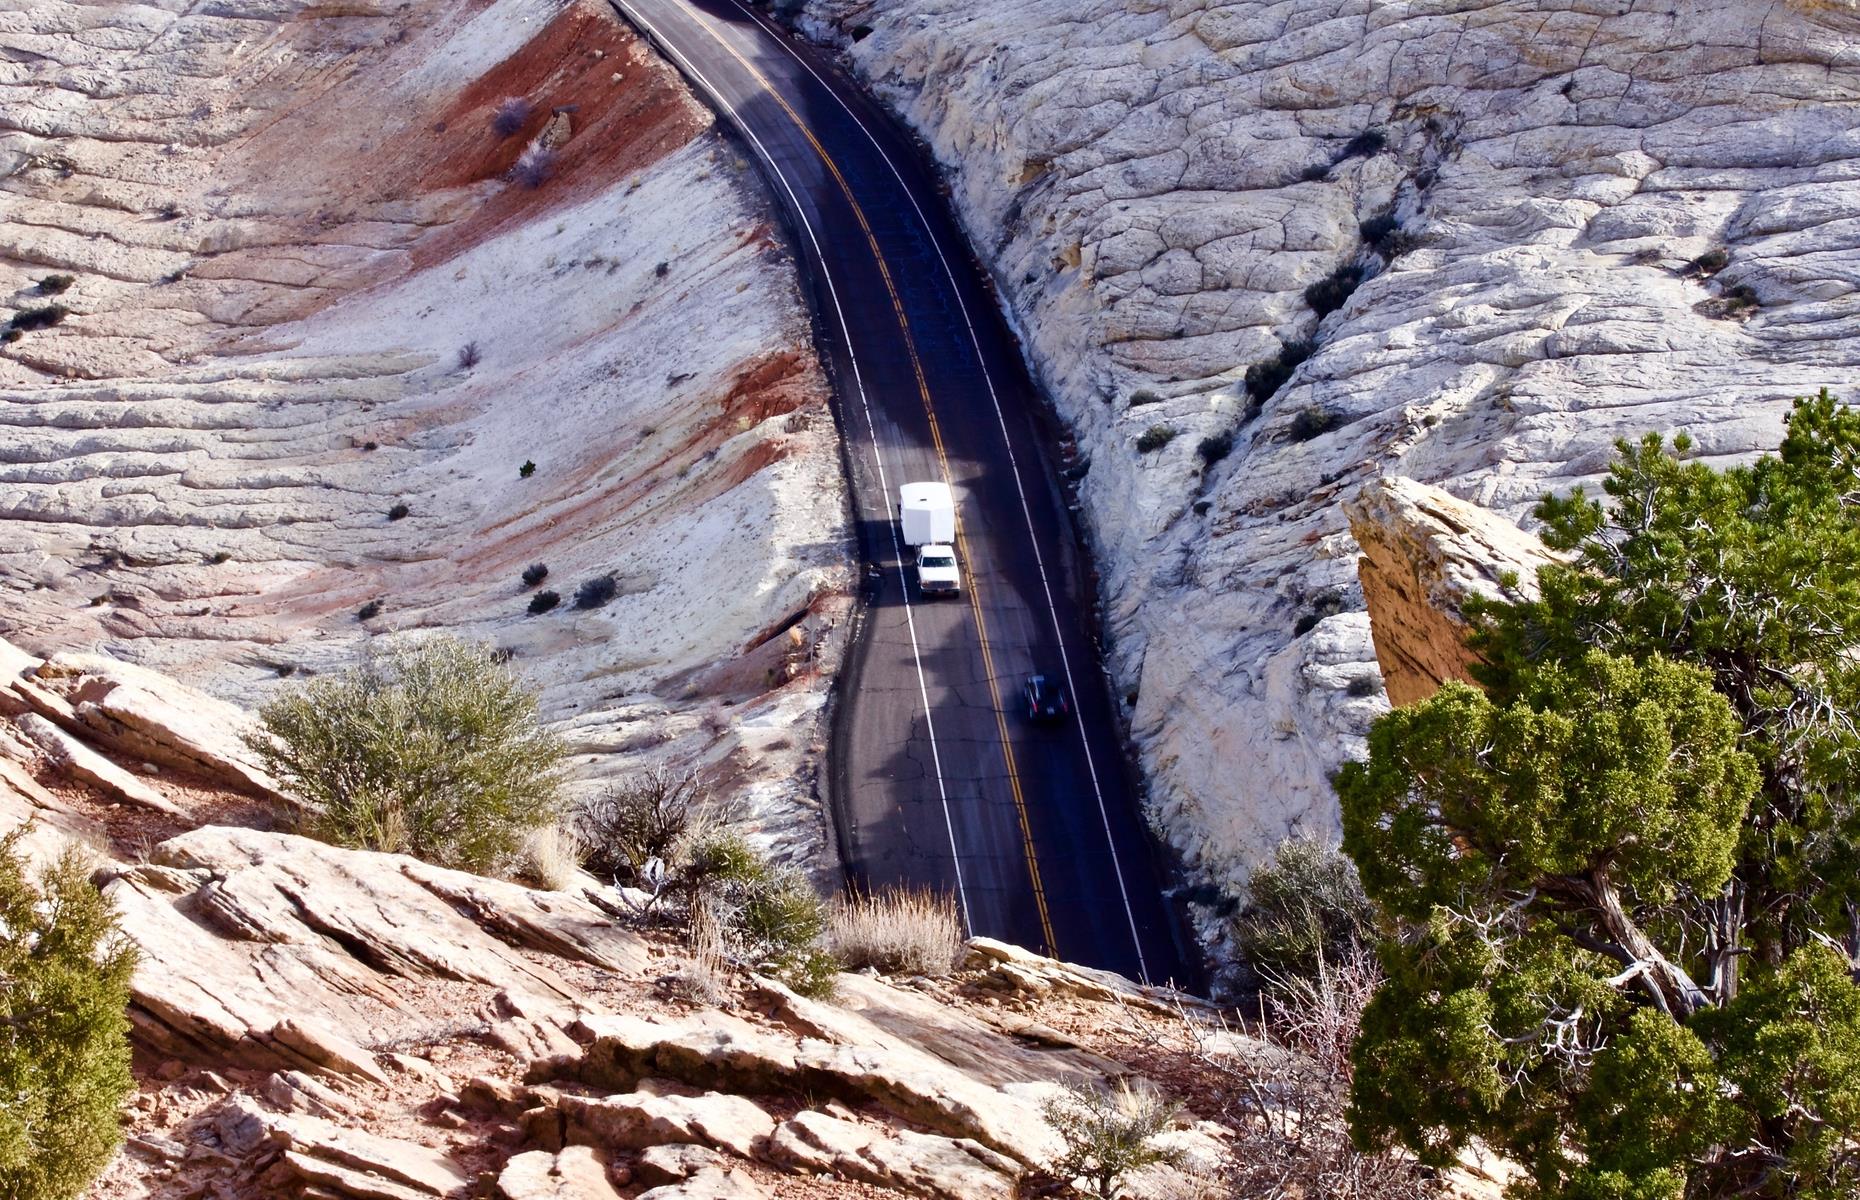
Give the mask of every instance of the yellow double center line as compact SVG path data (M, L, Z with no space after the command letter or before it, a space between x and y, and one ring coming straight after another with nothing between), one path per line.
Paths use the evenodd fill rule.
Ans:
M861 205L831 155L772 82L721 36L701 14L691 14L717 44L759 82L768 96L778 104L818 155L851 208L869 246L887 290L915 376L939 464L946 480L951 479L950 466L930 392L906 312L885 258ZM1009 734L975 574L972 570L967 593L978 631L978 639L994 705L994 713L1010 791L1016 810L1027 867L1048 954L1059 954L1035 853L1025 799ZM972 562L958 515L956 541L964 562Z

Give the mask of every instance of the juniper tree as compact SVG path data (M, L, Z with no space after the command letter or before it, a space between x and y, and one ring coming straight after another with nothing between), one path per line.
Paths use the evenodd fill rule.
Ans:
M1526 1165L1529 1194L1550 1197L1852 1196L1860 1186L1860 887L1855 858L1860 745L1860 418L1825 394L1796 403L1780 453L1723 472L1685 459L1688 440L1625 442L1597 500L1579 492L1538 506L1545 541L1571 560L1539 571L1539 597L1472 606L1484 691L1457 684L1377 722L1367 759L1339 775L1347 848L1394 933L1379 948L1389 980L1367 1010L1355 1053L1351 1124L1361 1145L1404 1144L1439 1162L1477 1136Z
M118 1112L132 1086L126 1010L134 954L117 935L114 911L89 881L78 853L70 851L34 883L16 849L19 833L0 839L0 1096L0 1195L27 1200L68 1200L79 1195L111 1157L121 1139Z

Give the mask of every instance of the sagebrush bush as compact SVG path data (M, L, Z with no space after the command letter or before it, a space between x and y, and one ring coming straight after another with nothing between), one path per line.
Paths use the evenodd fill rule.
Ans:
M493 113L492 128L500 138L506 138L514 135L522 130L529 120L533 112L533 107L528 99L518 96L509 96L500 101Z
M37 281L35 289L38 294L45 295L56 295L61 294L70 288L75 282L75 276L68 274L53 274L41 278Z
M260 709L261 731L248 739L268 770L311 807L306 831L334 843L409 854L443 865L486 873L509 866L529 830L556 819L563 747L538 720L537 702L489 647L448 638L433 638L388 652L363 665L283 693Z
M1177 432L1173 427L1165 424L1157 424L1149 427L1136 440L1135 447L1141 453L1149 453L1167 446L1174 438Z
M21 830L0 840L0 1097L0 1194L11 1200L74 1200L111 1159L121 1138L118 1112L133 1087L126 1015L134 951L117 933L115 911L90 883L81 852L71 850L33 881L17 848Z
M1261 406L1288 380L1298 366L1314 352L1315 344L1308 340L1296 339L1282 344L1278 353L1271 358L1249 367L1245 375L1245 386L1250 399L1249 415L1256 414Z
M1271 861L1255 870L1248 883L1248 902L1235 921L1236 939L1247 961L1263 975L1279 981L1317 976L1321 965L1343 962L1374 944L1374 912L1350 860L1336 847L1306 837L1281 841Z
M772 975L803 995L822 997L831 994L839 968L838 960L822 944L827 922L825 906L807 881L795 870L773 866L738 834L725 830L693 840L677 866L674 887L683 896L689 920L704 916L715 920L731 956L746 966Z
M559 159L557 151L538 145L532 145L524 150L511 169L511 178L523 187L533 190L539 188L551 178L555 172Z
M888 974L943 976L959 968L965 955L965 935L956 904L950 895L915 889L888 889L838 900L829 909L827 945L848 969L869 967Z
M546 564L537 563L529 566L522 573L521 578L525 587L534 587L544 581L548 576L549 570Z
M1197 446L1197 453L1204 462L1211 465L1225 458L1231 453L1233 442L1232 434L1224 431L1201 439Z
M612 572L586 580L578 587L575 598L575 607L585 610L601 607L610 602L618 593L618 581Z
M552 590L544 590L533 595L527 606L527 610L530 614L535 615L549 611L558 605L561 599L560 594Z
M1156 1141L1172 1127L1181 1107L1145 1086L1121 1079L1109 1089L1085 1084L1068 1085L1064 1093L1044 1103L1043 1114L1063 1142L1064 1152L1048 1167L1061 1181L1084 1181L1090 1195L1109 1200L1117 1196L1122 1182L1134 1172L1156 1164L1172 1164L1180 1160L1180 1152Z
M1311 405L1299 411L1294 417L1289 427L1291 439L1301 442L1312 440L1334 427L1337 421L1336 414L1328 410Z
M1137 389L1131 393L1127 402L1127 407L1134 408L1159 403L1163 398L1153 390L1147 389Z
M71 312L61 303L33 308L17 310L9 321L13 329L24 331L43 329L60 324Z
M1366 273L1362 265L1352 263L1339 266L1324 278L1308 286L1303 294L1306 302L1320 318L1341 308L1362 282Z

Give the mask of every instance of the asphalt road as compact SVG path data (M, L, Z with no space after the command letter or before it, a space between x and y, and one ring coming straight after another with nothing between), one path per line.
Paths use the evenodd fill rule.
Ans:
M821 53L734 0L613 0L619 10L706 95L747 144L784 207L814 292L815 321L834 386L869 589L861 633L850 652L832 746L831 777L843 856L854 884L910 883L955 893L971 930L1154 982L1195 983L1146 833L1095 645L1087 632L1087 591L1063 499L1044 460L1039 402L1014 343L921 154L899 127ZM899 484L945 479L956 492L964 597L929 601L919 595L893 518ZM1068 679L1073 715L1057 725L1032 725L1021 712L1023 680L1036 670Z

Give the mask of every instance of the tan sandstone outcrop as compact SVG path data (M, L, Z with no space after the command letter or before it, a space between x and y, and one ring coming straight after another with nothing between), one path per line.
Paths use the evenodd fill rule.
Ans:
M1499 514L1461 500L1441 489L1398 476L1368 482L1343 505L1352 534L1362 551L1358 569L1376 651L1390 703L1399 707L1428 697L1447 679L1475 682L1468 668L1479 659L1466 643L1467 626L1461 608L1472 596L1492 600L1536 595L1536 570L1560 559L1540 541Z

